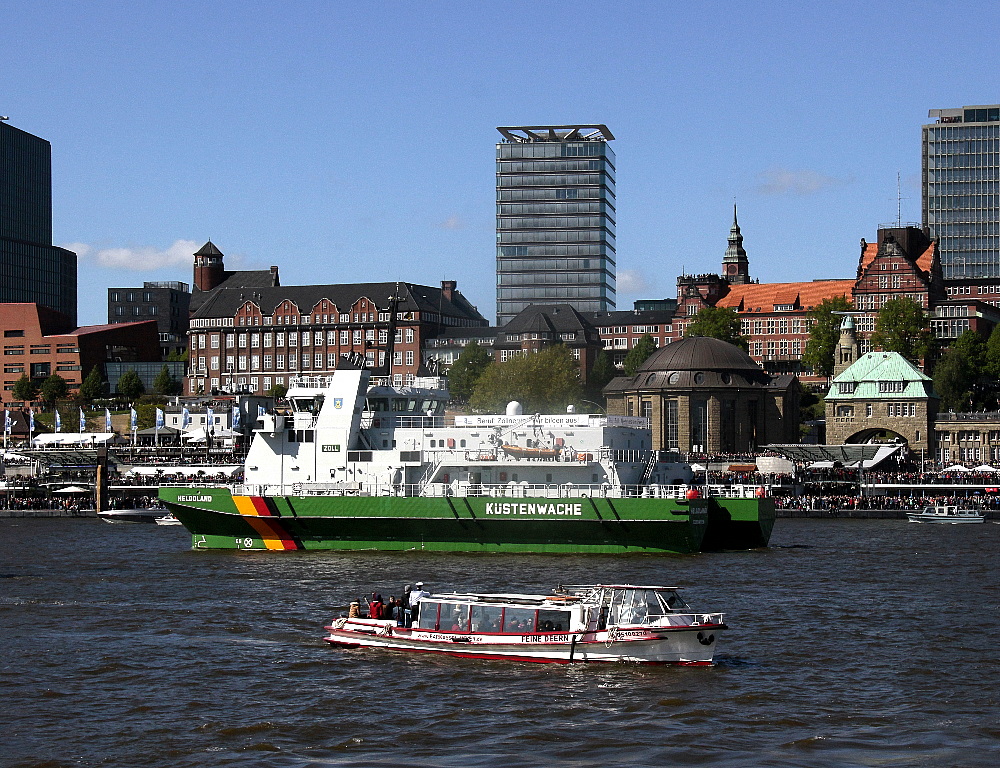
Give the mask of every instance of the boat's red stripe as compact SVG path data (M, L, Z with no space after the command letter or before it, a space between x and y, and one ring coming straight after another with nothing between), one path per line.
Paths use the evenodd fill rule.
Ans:
M274 512L267 503L267 500L259 496L250 496L249 498L258 515L264 517L271 517L275 516Z

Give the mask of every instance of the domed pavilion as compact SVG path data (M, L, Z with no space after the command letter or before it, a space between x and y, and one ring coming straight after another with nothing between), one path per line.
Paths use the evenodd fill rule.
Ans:
M605 388L609 414L646 417L651 420L654 449L713 454L753 452L760 446L772 443L797 443L799 439L799 417L800 385L793 375L770 376L745 351L734 345L711 337L688 337L659 349L646 360L634 376L614 378Z

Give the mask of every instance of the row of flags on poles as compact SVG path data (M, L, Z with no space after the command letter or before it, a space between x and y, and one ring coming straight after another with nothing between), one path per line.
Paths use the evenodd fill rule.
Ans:
M240 429L242 425L241 408L235 407L232 412L232 423L231 427L234 431ZM4 409L4 435L10 435L13 427L13 419L9 409ZM160 430L165 428L165 414L163 409L157 408L155 414L155 429ZM181 422L181 431L185 430L191 423L191 416L189 410L186 406L182 411ZM136 410L133 406L130 410L130 430L137 431L138 415ZM79 408L79 433L86 432L86 418L84 410ZM110 410L105 408L105 432L112 433L112 418ZM206 429L210 429L214 422L214 409L210 407L206 409ZM62 421L60 413L57 409L54 414L54 432L60 432L62 427ZM29 412L29 432L36 432L34 410ZM266 412L264 406L258 405L258 419Z

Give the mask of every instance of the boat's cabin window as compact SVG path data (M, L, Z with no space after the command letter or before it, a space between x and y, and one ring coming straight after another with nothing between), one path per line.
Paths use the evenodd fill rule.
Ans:
M375 412L383 412L389 410L389 400L385 398L372 398L367 401L366 409Z
M404 412L408 409L406 407L407 401L404 399L394 398L391 402L391 410L395 412Z
M533 608L506 608L504 614L504 631L508 633L531 633L535 632L535 618L536 610Z
M565 610L538 610L538 632L557 632L568 631L570 612Z
M424 599L420 602L417 626L422 629L437 629L438 618L441 605L440 603Z
M654 621L673 610L682 610L688 607L676 592L638 589L617 589L612 591L609 622L621 624L641 624Z
M439 629L442 630L465 632L469 632L469 605L442 604L439 619Z
M471 628L473 632L486 633L501 632L502 611L502 607L496 606L487 606L473 605L471 608Z
M309 413L314 415L318 414L322 407L324 395L318 395L314 397L298 397L289 399L289 403L293 411L299 413Z

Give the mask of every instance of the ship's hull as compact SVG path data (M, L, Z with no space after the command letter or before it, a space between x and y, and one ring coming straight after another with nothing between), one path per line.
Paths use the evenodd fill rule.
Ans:
M712 551L750 549L767 547L776 517L773 499L769 497L759 498L730 498L708 497L706 501L708 514L706 532L702 545L702 551Z
M163 488L159 495L169 510L190 530L194 548L293 550L333 549L337 550L594 553L648 552L653 553L688 553L700 551L705 532L706 508L668 499L544 498L341 496L266 497L232 496L227 488Z
M715 549L765 547L773 521L773 507L765 500L741 499L708 500L720 506L713 511L713 504L644 498L546 498L335 496L233 496L227 488L163 488L159 489L162 502L191 531L194 548L278 550L349 550L568 553L690 553L704 550L706 537ZM706 533L710 519L720 530L709 537Z
M697 666L712 665L718 635L727 627L721 624L707 624L695 627L652 630L635 628L622 631L579 632L520 635L498 635L420 630L394 626L392 622L342 619L327 628L330 632L323 640L335 646L358 648L376 648L415 653L426 653L465 658L549 663L616 662Z

